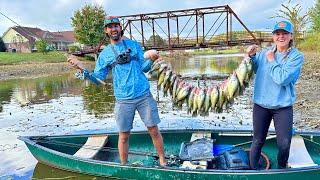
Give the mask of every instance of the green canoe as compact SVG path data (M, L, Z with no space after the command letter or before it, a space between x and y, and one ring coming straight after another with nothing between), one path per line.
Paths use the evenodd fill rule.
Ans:
M219 157L226 157L226 153L238 149L246 149L250 147L252 136L252 131L214 130L196 129L198 130L172 130L162 131L165 147L165 151L169 163L167 167L159 167L157 156L150 137L147 132L132 132L130 138L129 161L128 165L120 165L119 160L117 146L118 137L116 132L91 134L64 135L58 136L29 136L19 137L27 146L35 158L41 163L61 169L95 176L110 177L125 179L231 179L288 179L292 180L297 179L320 179L320 133L314 132L301 132L294 136L291 146L290 155L290 168L284 169L277 169L277 149L275 136L270 134L263 149L264 157L262 163L263 167L259 170L252 170L245 168L231 168L223 169L217 164L222 162L218 161ZM198 142L199 138L207 143L213 141L212 150L213 154L220 146L220 151L219 155L206 156L206 159L184 154L186 152L193 153L187 148L196 147L193 143ZM203 144L199 143L199 152L208 147ZM231 161L234 163L240 163L237 159ZM270 165L270 169L265 169L266 165ZM221 147L225 148L225 152Z

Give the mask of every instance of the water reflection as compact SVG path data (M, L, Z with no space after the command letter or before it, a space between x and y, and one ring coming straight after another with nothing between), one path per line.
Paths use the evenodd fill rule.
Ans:
M50 100L59 98L62 94L63 96L76 95L82 95L84 101L83 105L88 114L93 114L97 117L103 114L109 114L113 112L114 102L112 83L110 81L106 86L100 87L90 84L86 88L84 83L74 78L73 75L65 74L65 75L27 80L15 80L1 81L0 94L0 112L3 112L3 104L9 103L12 98L22 106L30 104L40 104L49 102ZM179 59L175 59L169 62L175 72L182 75L189 75L193 76L206 74L204 75L230 74L237 66L241 57L237 56L226 57L196 56L186 59L183 58Z
M233 56L195 56L190 58L184 59L185 58L175 59L169 62L172 66L173 70L177 73L181 75L193 76L200 75L209 75L230 74L237 67L239 63L243 56L237 55Z
M86 175L78 173L71 172L62 170L45 165L41 163L37 163L33 173L32 179L68 179L87 180L106 180L110 179L111 180L111 178L107 178L97 177Z
M0 156L6 160L0 162L0 174L9 175L18 175L23 174L34 167L36 161L29 153L26 147L22 142L17 140L17 136L34 135L69 134L77 130L98 129L103 128L116 131L115 122L113 116L114 100L112 83L108 82L106 86L102 86L98 87L94 85L88 84L75 78L73 74L66 74L58 76L54 76L43 78L0 81L0 144L12 147L19 149L19 154L11 149L0 149ZM212 114L208 117L199 119L190 119L190 116L185 111L173 110L170 97L164 98L160 92L161 99L158 103L161 120L160 128L204 128L208 128L222 125L239 126L238 119L229 122L230 118L224 118L225 114ZM214 75L220 73L230 73L235 68L242 58L238 57L226 58L224 61L222 58L202 57L203 56L186 59L177 59L170 61L175 71L183 76L187 75L196 76L202 74ZM34 174L35 178L42 179L45 177L51 177L59 173L54 169L46 167L39 169L37 164ZM134 126L135 130L146 130L142 121L134 121ZM151 91L155 96L156 90L156 81L150 81L151 87ZM45 172L47 169L48 173L42 176L39 172ZM68 176L62 175L62 179ZM50 176L50 171L53 172Z
M114 103L115 99L113 95L113 89L110 81L106 86L98 86L91 84L84 88L82 96L83 96L84 104L85 109L86 109L89 114L93 114L97 117L100 115L107 113L112 113L113 111Z
M68 74L66 75L62 75L53 77L49 77L33 79L23 80L25 79L17 80L12 80L0 81L1 85L0 92L0 101L1 113L3 109L3 105L9 103L13 96L13 100L17 101L22 107L29 104L40 104L45 103L52 99L56 99L62 95L80 95L83 84L84 83L76 80Z

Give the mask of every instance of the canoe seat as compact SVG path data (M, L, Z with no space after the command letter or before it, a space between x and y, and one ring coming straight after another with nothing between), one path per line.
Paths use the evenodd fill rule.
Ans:
M86 142L74 155L75 156L83 158L87 158L90 159L94 157L104 146L107 142L108 135L95 135L93 136L89 136Z
M303 139L300 135L296 135L292 137L292 139L290 148L290 152L288 162L288 167L293 168L297 168L313 166L317 166L318 165L314 163L307 150Z
M203 160L204 161L184 161L181 167L181 168L194 169L206 169L207 167L207 161ZM209 132L194 132L191 137L190 142L194 141L198 139L207 138L211 138L211 133Z

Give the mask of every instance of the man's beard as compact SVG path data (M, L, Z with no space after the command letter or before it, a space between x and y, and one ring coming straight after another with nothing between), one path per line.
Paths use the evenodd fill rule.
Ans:
M118 32L116 36L110 35L109 34L110 39L115 40L113 41L117 41L120 40L121 36L120 32Z

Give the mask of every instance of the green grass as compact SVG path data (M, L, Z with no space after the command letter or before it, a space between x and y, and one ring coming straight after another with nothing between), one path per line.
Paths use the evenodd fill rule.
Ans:
M32 63L36 62L43 63L65 62L66 60L65 52L60 52L54 51L46 54L38 53L14 53L4 52L0 52L0 65L9 65L23 63Z
M304 39L305 40L301 40L297 43L297 47L303 51L315 51L315 52L319 51L320 47L320 32L313 32L315 33L311 33L307 35Z

